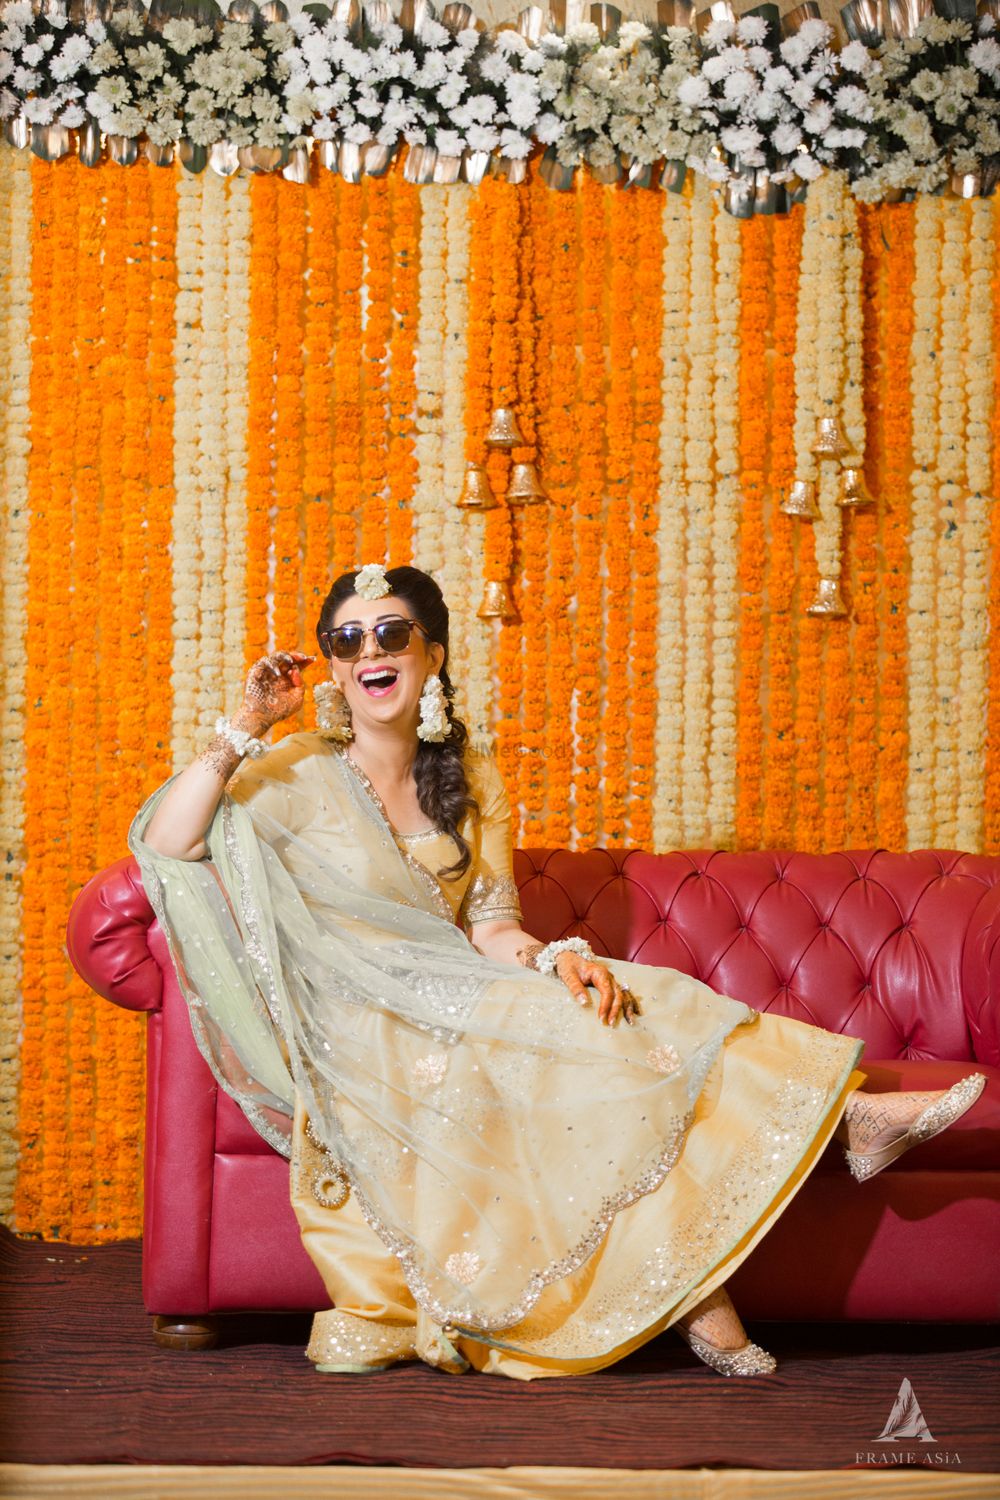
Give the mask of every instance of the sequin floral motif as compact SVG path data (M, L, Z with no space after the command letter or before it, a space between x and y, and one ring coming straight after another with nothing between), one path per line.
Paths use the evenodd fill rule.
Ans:
M678 1053L672 1045L664 1044L651 1049L647 1054L645 1060L647 1065L659 1072L665 1074L672 1073L680 1067L681 1061Z
M413 1065L413 1073L417 1082L424 1085L438 1085L444 1077L448 1062L447 1054L435 1053L417 1059Z
M451 1254L445 1264L445 1271L448 1276L464 1285L469 1285L476 1279L481 1268L481 1258L474 1252L465 1251Z

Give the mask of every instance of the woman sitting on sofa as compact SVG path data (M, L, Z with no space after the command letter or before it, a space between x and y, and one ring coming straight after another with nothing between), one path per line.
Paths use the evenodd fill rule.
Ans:
M448 675L448 612L436 582L416 568L369 566L338 577L323 605L316 632L331 678L315 690L322 727L267 745L258 737L303 705L302 671L316 658L279 650L250 669L243 705L192 763L152 794L133 822L129 843L168 941L199 1046L219 1080L266 1139L291 1158L291 1194L306 1248L321 1273L334 1308L316 1314L308 1354L320 1371L366 1371L416 1357L453 1372L473 1368L521 1379L590 1372L616 1361L669 1326L723 1375L770 1373L775 1360L747 1338L724 1284L793 1197L835 1135L856 1178L871 1177L908 1147L944 1129L976 1100L985 1080L974 1072L943 1094L860 1093L862 1041L751 1008L678 971L597 959L580 938L545 945L523 930L513 875L508 800L494 760L470 750Z

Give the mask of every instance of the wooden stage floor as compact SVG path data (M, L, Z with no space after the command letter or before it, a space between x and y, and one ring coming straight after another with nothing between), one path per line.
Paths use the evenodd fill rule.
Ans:
M757 1324L750 1332L779 1358L776 1376L728 1381L701 1366L676 1336L665 1335L609 1370L585 1377L521 1383L473 1374L454 1376L420 1365L402 1365L366 1378L318 1375L303 1355L310 1319L300 1316L240 1316L228 1321L220 1348L188 1355L156 1349L140 1296L140 1245L133 1241L95 1248L23 1241L0 1229L2 1391L0 1395L0 1463L7 1465L352 1465L438 1469L529 1467L640 1470L873 1470L957 1476L1000 1473L1000 1326ZM910 1381L934 1442L877 1442L904 1378Z

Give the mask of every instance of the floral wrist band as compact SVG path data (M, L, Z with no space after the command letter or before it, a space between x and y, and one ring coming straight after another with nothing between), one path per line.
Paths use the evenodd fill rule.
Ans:
M573 952L586 959L596 959L595 955L587 942L578 936L550 943L534 956L534 968L544 974L552 974L556 969L558 957L565 952Z
M270 748L267 743L234 726L225 716L219 716L215 722L215 733L224 737L240 755L257 758L266 754Z

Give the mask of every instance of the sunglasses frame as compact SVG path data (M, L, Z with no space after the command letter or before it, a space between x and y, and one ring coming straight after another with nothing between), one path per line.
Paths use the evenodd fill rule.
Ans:
M364 649L364 644L370 634L374 636L380 650L395 657L410 649L414 629L418 629L430 640L428 633L419 620L398 616L387 620L378 621L374 626L363 628L359 626L341 626L332 631L320 631L320 639L327 643L331 659L346 662L355 661L360 657ZM333 640L342 630L360 630L360 640L357 651L352 656L338 656L333 647ZM378 630L405 625L408 630L406 645L396 651L390 650L379 638Z

